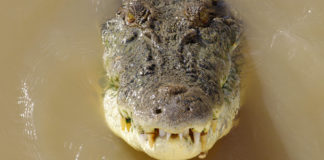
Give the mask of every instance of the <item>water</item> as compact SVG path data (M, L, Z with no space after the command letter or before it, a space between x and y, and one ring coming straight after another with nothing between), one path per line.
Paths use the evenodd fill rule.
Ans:
M101 58L103 51L100 36L100 24L113 15L121 2L117 0L55 0L50 1L36 0L24 1L0 1L1 36L0 41L0 71L1 75L0 86L0 104L1 108L0 117L0 159L64 159L68 160L97 159L101 160L130 159L134 160L151 159L141 152L137 152L111 133L105 124L103 110L101 103L102 93L98 81L102 75L102 62ZM324 158L324 129L322 124L324 120L324 109L323 104L324 92L324 56L322 52L324 48L324 24L322 7L324 2L317 0L229 0L230 4L237 10L246 24L247 46L245 53L247 59L243 82L244 94L242 98L242 108L240 112L240 124L229 135L224 138L209 152L207 159L237 160L303 160L308 159L319 160Z

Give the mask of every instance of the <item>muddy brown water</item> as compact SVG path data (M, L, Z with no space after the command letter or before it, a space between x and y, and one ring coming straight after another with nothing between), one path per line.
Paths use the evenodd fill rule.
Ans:
M0 159L83 160L93 159L104 160L134 160L151 159L143 153L135 151L121 140L112 134L105 124L101 98L102 94L98 81L102 75L102 56L103 50L100 37L100 24L113 15L120 4L119 0L17 0L17 1L0 1L0 17L1 23L0 36L0 91ZM232 132L217 143L209 153L207 159L240 160L318 160L324 159L324 52L324 19L323 0L229 0L230 5L237 10L246 24L248 48L245 53L247 61L243 82L242 108L239 115L240 123Z

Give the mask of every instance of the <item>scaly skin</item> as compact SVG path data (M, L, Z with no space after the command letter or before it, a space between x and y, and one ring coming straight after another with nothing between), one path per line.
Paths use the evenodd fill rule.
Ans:
M114 133L122 138L133 147L140 150L157 159L187 159L199 155L203 157L216 141L228 133L232 126L232 122L239 109L239 68L236 57L240 55L239 48L242 29L240 21L234 18L222 0L127 0L119 10L116 17L108 21L103 25L102 36L105 47L104 60L104 65L107 72L107 86L105 90L104 106L107 123Z

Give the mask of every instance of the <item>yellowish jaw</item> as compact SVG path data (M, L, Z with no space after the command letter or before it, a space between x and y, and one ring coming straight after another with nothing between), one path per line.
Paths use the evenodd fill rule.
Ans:
M104 110L107 124L115 134L123 139L135 149L143 151L152 157L159 159L171 160L172 159L189 159L199 155L200 159L206 156L207 152L215 143L219 139L228 133L232 127L232 121L235 116L231 111L228 111L226 106L223 107L218 119L211 122L202 130L198 130L190 127L181 133L169 133L161 129L156 128L149 132L141 132L135 125L120 114L118 109L117 100L117 92L113 90L107 90L104 99ZM238 106L238 98L233 104Z

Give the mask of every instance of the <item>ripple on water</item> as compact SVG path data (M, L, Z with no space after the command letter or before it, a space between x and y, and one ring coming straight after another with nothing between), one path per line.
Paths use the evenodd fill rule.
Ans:
M38 146L37 142L38 136L36 128L34 124L33 113L34 115L34 108L35 104L32 99L30 95L30 92L29 87L26 81L24 81L22 82L21 91L21 95L22 96L18 97L18 104L22 106L24 112L20 113L20 116L23 120L25 125L24 126L24 134L28 137L26 140L26 144L30 146L27 147L30 151L34 155L36 159L42 159L38 150Z

